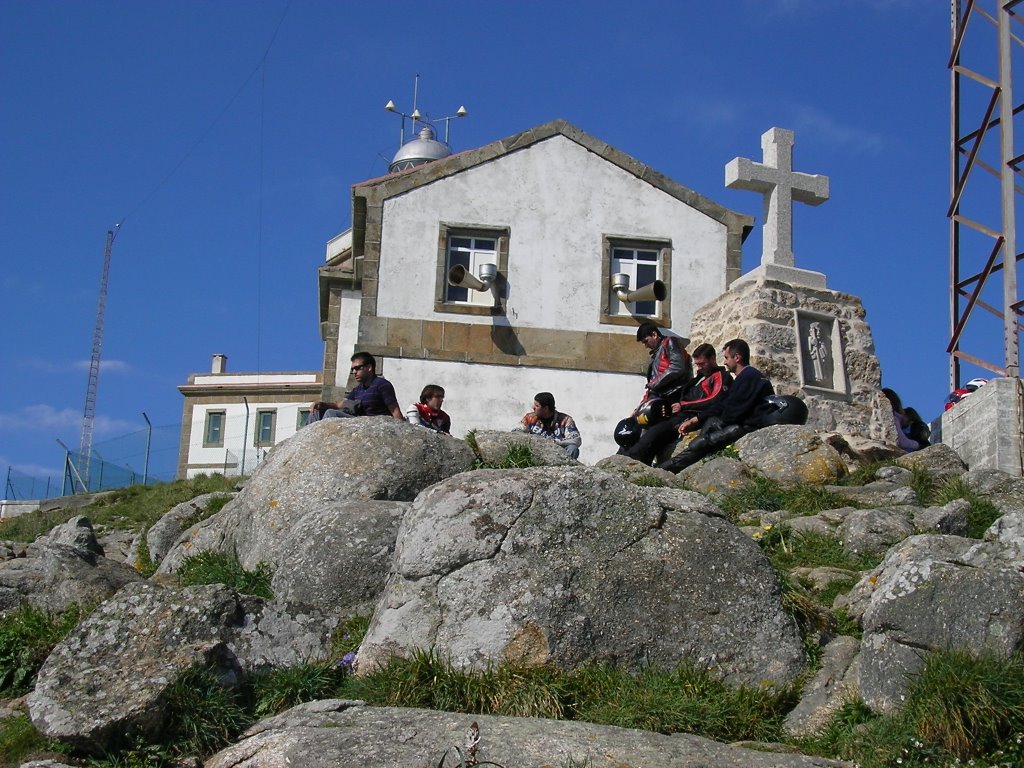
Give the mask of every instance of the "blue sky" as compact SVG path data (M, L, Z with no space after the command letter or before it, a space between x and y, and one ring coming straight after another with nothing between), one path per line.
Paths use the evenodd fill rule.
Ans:
M316 370L321 364L315 275L327 240L350 225L350 184L383 174L398 145L399 120L382 108L389 99L410 112L414 74L421 74L419 107L435 118L466 105L470 116L451 125L453 150L469 149L561 117L723 205L761 218L760 196L724 188L724 165L736 155L760 159L760 135L772 125L796 131L795 169L830 176L832 199L818 208L796 205L794 248L798 265L827 273L830 288L859 295L867 308L885 381L929 418L939 413L948 390L948 244L949 6L932 0L740 0L729 2L345 2L312 0L110 1L0 0L0 323L0 470L59 474L63 457L55 438L77 448L106 230L124 220L114 246L94 441L145 428L143 410L156 426L180 422L182 399L176 388L192 372L208 371L211 352L226 353L231 371ZM1002 362L1001 325L993 320L968 345L975 354ZM755 232L744 247L745 268L759 263L761 237ZM994 209L977 218L999 223Z

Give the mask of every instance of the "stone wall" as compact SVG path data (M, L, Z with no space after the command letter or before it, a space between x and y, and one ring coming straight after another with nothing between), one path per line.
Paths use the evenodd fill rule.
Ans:
M1000 470L1019 477L1024 473L1024 433L1024 383L1018 378L995 378L942 415L942 432L943 442L957 452L972 470L983 468Z
M880 392L881 372L862 301L856 296L830 290L810 288L762 278L754 280L743 280L695 312L690 330L691 349L703 342L711 343L720 353L723 343L733 338L745 339L751 347L751 363L770 378L779 394L796 394L806 401L810 410L808 424L821 432L835 431L856 442L866 440L891 444L896 442L891 409Z

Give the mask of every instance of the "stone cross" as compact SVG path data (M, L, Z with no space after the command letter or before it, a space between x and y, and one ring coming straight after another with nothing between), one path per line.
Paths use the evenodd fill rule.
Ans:
M745 158L735 158L726 165L726 187L761 192L764 196L764 214L761 262L763 266L774 265L794 268L795 262L792 247L792 204L794 200L816 206L829 199L829 181L827 176L800 173L792 171L792 154L795 141L793 131L773 127L762 135L763 162L759 163Z

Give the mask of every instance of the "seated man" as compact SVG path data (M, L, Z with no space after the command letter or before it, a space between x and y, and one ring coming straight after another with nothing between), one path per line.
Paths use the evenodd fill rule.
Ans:
M375 358L368 352L357 352L351 358L351 372L358 384L347 393L345 403L315 402L310 407L309 423L327 418L387 415L399 420L406 420L398 403L393 385L384 378L375 374Z
M572 417L555 409L555 399L550 392L541 392L535 396L532 411L524 416L520 424L512 431L522 431L550 439L563 448L570 458L578 459L582 439Z
M676 336L665 336L654 323L644 322L638 328L636 337L648 350L651 358L646 373L647 382L641 404L652 398L674 398L693 376L691 359L685 348L684 340Z
M741 339L732 339L724 345L724 363L729 372L734 375L734 381L723 397L716 401L711 407L684 421L678 427L680 434L700 425L701 433L678 455L656 466L661 469L678 472L710 454L730 444L760 424L763 411L769 408L765 398L775 393L771 383L762 373L749 364L749 345Z
M712 407L725 393L732 380L725 368L718 366L714 347L706 343L698 346L693 352L692 357L698 375L681 391L680 400L672 404L670 419L646 428L635 445L622 452L627 456L649 465L658 454L674 442L679 435L679 426L688 419Z

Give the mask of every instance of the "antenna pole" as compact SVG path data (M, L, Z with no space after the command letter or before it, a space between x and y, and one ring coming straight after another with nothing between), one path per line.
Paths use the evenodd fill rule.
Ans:
M108 282L113 242L120 227L120 222L111 230L107 231L95 326L94 330L81 432L77 477L84 490L88 491L90 457L92 450L93 431L95 416L100 362L104 330L105 311L108 289Z

